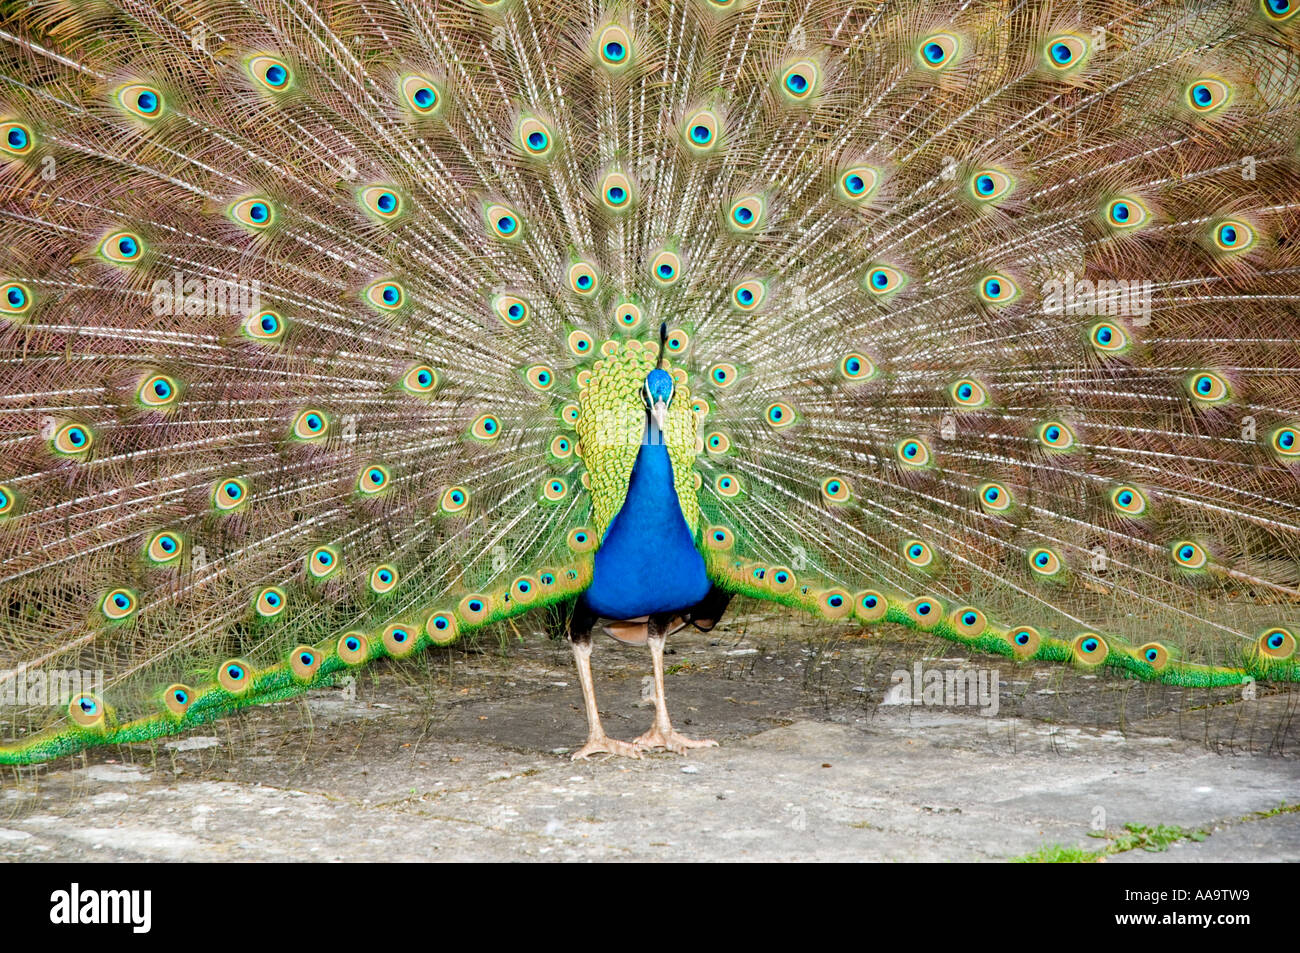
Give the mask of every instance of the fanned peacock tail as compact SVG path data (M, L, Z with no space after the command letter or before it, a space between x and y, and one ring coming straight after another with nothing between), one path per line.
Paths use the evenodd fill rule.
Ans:
M666 0L579 4L568 0L186 0L40 0L6 7L0 27L0 185L3 376L0 440L0 652L16 735L0 762L24 762L177 732L245 705L287 698L379 656L401 656L539 606L571 599L591 581L592 555L626 492L644 420L638 392L667 322L664 363L679 387L667 433L678 498L717 585L835 619L898 622L1003 656L1067 661L1190 686L1300 677L1295 638L1300 597L1300 8L1292 2L881 3ZM33 675L103 670L104 684L59 709L20 706Z

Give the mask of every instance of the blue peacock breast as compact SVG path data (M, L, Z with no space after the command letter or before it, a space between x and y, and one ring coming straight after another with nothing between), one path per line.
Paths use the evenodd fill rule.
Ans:
M599 615L613 619L630 619L649 614L674 612L696 605L711 589L703 560L694 543L693 536L681 512L674 485L674 477L666 445L642 444L634 465L625 501L607 530L594 559L593 582L584 595L589 607Z

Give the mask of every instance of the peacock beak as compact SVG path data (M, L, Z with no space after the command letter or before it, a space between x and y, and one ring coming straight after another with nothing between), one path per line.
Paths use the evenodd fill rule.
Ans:
M662 400L657 400L654 404L650 411L653 420L660 431L666 433L667 409L667 403Z

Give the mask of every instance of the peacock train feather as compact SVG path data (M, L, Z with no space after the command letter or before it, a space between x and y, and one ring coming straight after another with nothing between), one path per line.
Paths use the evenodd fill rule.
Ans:
M1294 0L1013 2L690 0L186 0L31 0L0 13L0 680L5 764L177 733L244 706L292 697L379 657L398 657L586 592L637 480L659 479L713 586L832 619L898 623L1007 658L1068 662L1186 686L1300 678L1300 10ZM46 700L78 672L91 674L64 706ZM662 540L645 531L633 539L654 560Z

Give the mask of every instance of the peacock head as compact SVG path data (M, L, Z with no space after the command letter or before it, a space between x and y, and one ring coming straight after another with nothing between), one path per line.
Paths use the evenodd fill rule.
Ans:
M642 395L647 411L660 432L666 431L668 408L674 396L674 381L672 375L661 368L654 368L647 376L642 391Z

